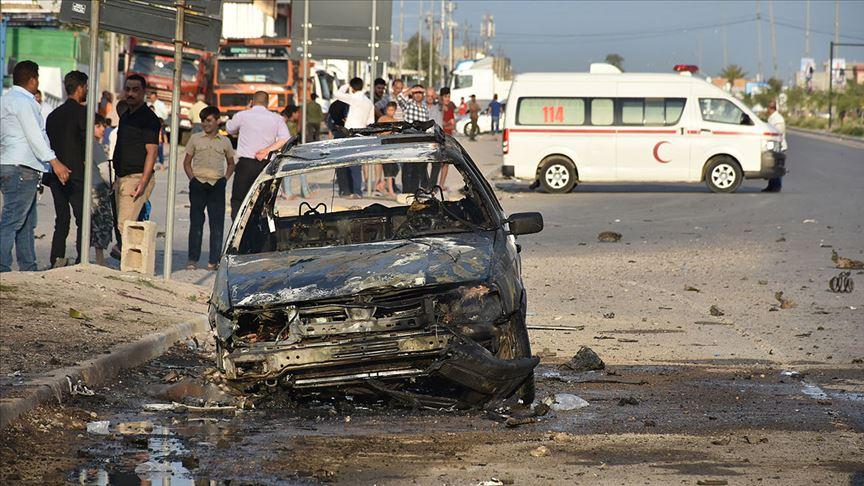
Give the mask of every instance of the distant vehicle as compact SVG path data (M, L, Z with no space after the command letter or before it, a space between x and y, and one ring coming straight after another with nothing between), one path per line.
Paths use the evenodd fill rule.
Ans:
M743 104L724 91L691 74L692 65L679 74L623 74L612 65L592 65L591 73L530 73L517 76L511 89L502 140L504 175L534 182L549 193L567 193L579 182L704 182L712 192L735 192L744 179L767 179L785 174L785 155L780 151L781 135L770 125L762 121Z
M293 61L290 60L290 38L266 38L234 39L223 41L214 65L213 89L215 101L221 112L229 117L247 108L255 91L266 91L269 95L268 109L279 112L294 102L294 78L296 69Z
M483 106L493 99L494 94L499 94L499 101L504 102L511 88L511 80L500 79L495 73L493 56L477 60L461 61L456 66L450 81L451 99L458 103L461 97L468 101L471 95L475 95L477 100Z
M129 41L127 53L128 59L126 75L141 74L147 81L148 89L154 89L157 93L158 98L170 106L172 96L174 68L174 45L152 41L147 41L133 37ZM190 113L191 107L195 102L198 94L209 94L209 54L196 49L184 48L181 76L180 103L180 127L184 129L191 129Z

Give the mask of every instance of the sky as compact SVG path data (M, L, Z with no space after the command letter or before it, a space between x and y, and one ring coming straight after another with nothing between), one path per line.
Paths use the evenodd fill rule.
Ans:
M805 49L806 2L770 0L714 1L629 1L607 2L591 1L457 0L453 18L458 24L457 46L467 22L473 37L477 38L482 17L487 13L494 15L496 36L492 43L496 47L500 46L511 60L515 72L550 71L586 71L590 62L602 62L607 54L616 53L624 57L624 70L634 72L669 72L674 64L697 64L705 75L717 74L724 67L724 36L727 63L740 65L752 77L758 72L757 3L761 11L762 49L762 72L765 78L773 76L771 32L769 20L769 3L772 7L776 24L777 76L788 81L799 68ZM828 59L829 43L834 37L834 2L830 0L811 0L811 55L819 66ZM864 43L864 0L840 1L840 42ZM405 39L417 32L417 18L420 1L404 0ZM864 47L841 47L836 57L864 61ZM400 0L393 0L393 39L398 42ZM440 14L440 0L425 0L422 5L427 12L433 3L436 15Z

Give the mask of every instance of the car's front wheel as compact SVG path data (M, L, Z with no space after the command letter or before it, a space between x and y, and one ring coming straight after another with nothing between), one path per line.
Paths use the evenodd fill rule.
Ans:
M541 165L538 177L541 186L544 191L550 193L569 193L577 183L577 175L575 166L569 159L562 157L550 157L544 161Z
M729 193L733 192L739 188L743 181L743 172L737 162L733 158L726 156L718 156L711 160L706 169L705 176L705 182L710 191L717 193Z

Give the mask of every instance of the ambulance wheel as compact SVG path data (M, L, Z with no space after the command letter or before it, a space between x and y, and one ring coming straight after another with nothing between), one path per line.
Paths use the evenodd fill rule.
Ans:
M712 159L706 167L705 176L705 182L710 191L717 193L730 193L735 191L739 188L743 181L743 172L736 160L728 156L719 156Z
M558 156L554 156L546 159L541 165L538 177L540 185L545 192L552 193L569 193L577 183L577 174L575 165L567 158Z

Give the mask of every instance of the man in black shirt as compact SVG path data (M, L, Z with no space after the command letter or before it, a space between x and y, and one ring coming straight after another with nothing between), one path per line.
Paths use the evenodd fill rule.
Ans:
M348 133L344 126L348 115L349 105L341 101L338 100L331 102L325 122L332 134L334 139L347 137ZM341 196L348 196L352 194L352 183L350 168L340 168L335 170L339 194Z
M153 176L157 153L159 132L161 125L160 120L144 102L146 87L146 81L142 76L133 74L126 79L124 87L124 98L129 109L121 116L118 128L116 146L112 157L114 170L116 175L115 190L117 213L117 228L122 233L124 221L136 221L141 209L149 198L155 184Z
M68 99L48 115L46 122L46 131L52 148L60 162L70 170L69 180L63 185L53 173L45 175L45 182L51 189L55 210L55 224L50 253L50 264L54 267L66 266L67 262L65 257L66 241L70 227L70 205L77 225L76 247L78 254L76 262L80 262L81 248L81 225L84 193L84 167L86 136L86 103L88 92L88 76L81 71L70 71L64 78L64 84Z

